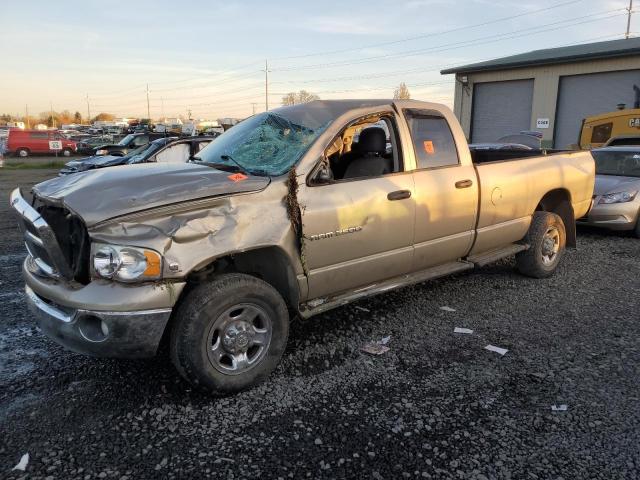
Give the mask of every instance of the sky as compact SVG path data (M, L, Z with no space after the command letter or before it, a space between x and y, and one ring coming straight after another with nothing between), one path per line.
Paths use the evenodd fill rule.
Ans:
M453 75L441 76L440 69L539 49L624 38L628 0L382 0L305 2L284 0L259 1L247 0L134 1L104 0L61 1L33 0L6 2L0 10L0 56L3 66L0 72L0 113L36 115L49 110L87 113L87 103L92 117L101 111L129 117L147 117L147 84L151 118L185 116L201 119L245 117L265 110L265 60L269 70L269 108L278 107L284 93L305 89L324 99L349 98L390 98L400 81L408 85L412 98L453 104ZM632 20L631 32L637 23L637 13Z

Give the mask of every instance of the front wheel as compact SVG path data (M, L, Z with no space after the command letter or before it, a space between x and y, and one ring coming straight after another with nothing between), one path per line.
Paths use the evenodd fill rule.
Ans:
M16 150L16 154L20 157L25 158L29 156L29 150L25 148L20 148Z
M72 153L73 152L69 149L64 149L63 152L62 151L64 157L70 157Z
M193 288L181 302L177 310L171 334L170 348L172 361L180 374L190 383L215 395L226 395L250 388L264 381L278 364L286 346L289 324L288 312L284 301L278 292L269 284L257 278L243 274L227 274Z
M538 211L534 213L533 217L525 242L529 245L529 249L516 254L517 269L524 275L536 278L545 278L554 274L565 251L566 239L566 229L561 217L554 213Z

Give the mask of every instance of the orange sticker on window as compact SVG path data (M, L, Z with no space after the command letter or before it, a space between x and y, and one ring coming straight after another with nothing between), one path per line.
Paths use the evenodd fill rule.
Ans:
M228 179L232 180L234 182L239 182L247 179L248 177L245 175L241 173L237 173L228 176Z
M426 153L430 155L435 153L435 149L433 143L433 141L424 141L423 144L424 149Z

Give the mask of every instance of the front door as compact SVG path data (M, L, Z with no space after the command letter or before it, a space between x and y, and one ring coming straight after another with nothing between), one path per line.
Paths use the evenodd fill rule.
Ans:
M413 178L411 172L405 172L397 139L397 124L393 113L388 113L384 120L373 119L365 128L377 128L380 135L381 121L385 122L387 139L386 146L383 139L375 147L365 147L363 138L372 136L363 134L359 127L348 126L342 140L345 145L354 145L353 150L343 155L336 154L334 165L343 165L334 169L340 173L334 181L318 185L301 185L298 197L301 207L304 238L303 257L308 276L309 298L314 299L373 284L408 272L412 261L415 211ZM377 168L366 169L366 162L380 164L388 161L389 168L381 173ZM365 151L376 148L381 151L375 152Z

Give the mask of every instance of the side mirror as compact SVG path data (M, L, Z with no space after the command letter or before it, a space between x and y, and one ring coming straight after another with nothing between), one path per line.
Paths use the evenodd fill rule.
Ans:
M327 161L325 159L321 164L315 176L315 182L319 184L327 184L333 182L334 178L333 173Z

